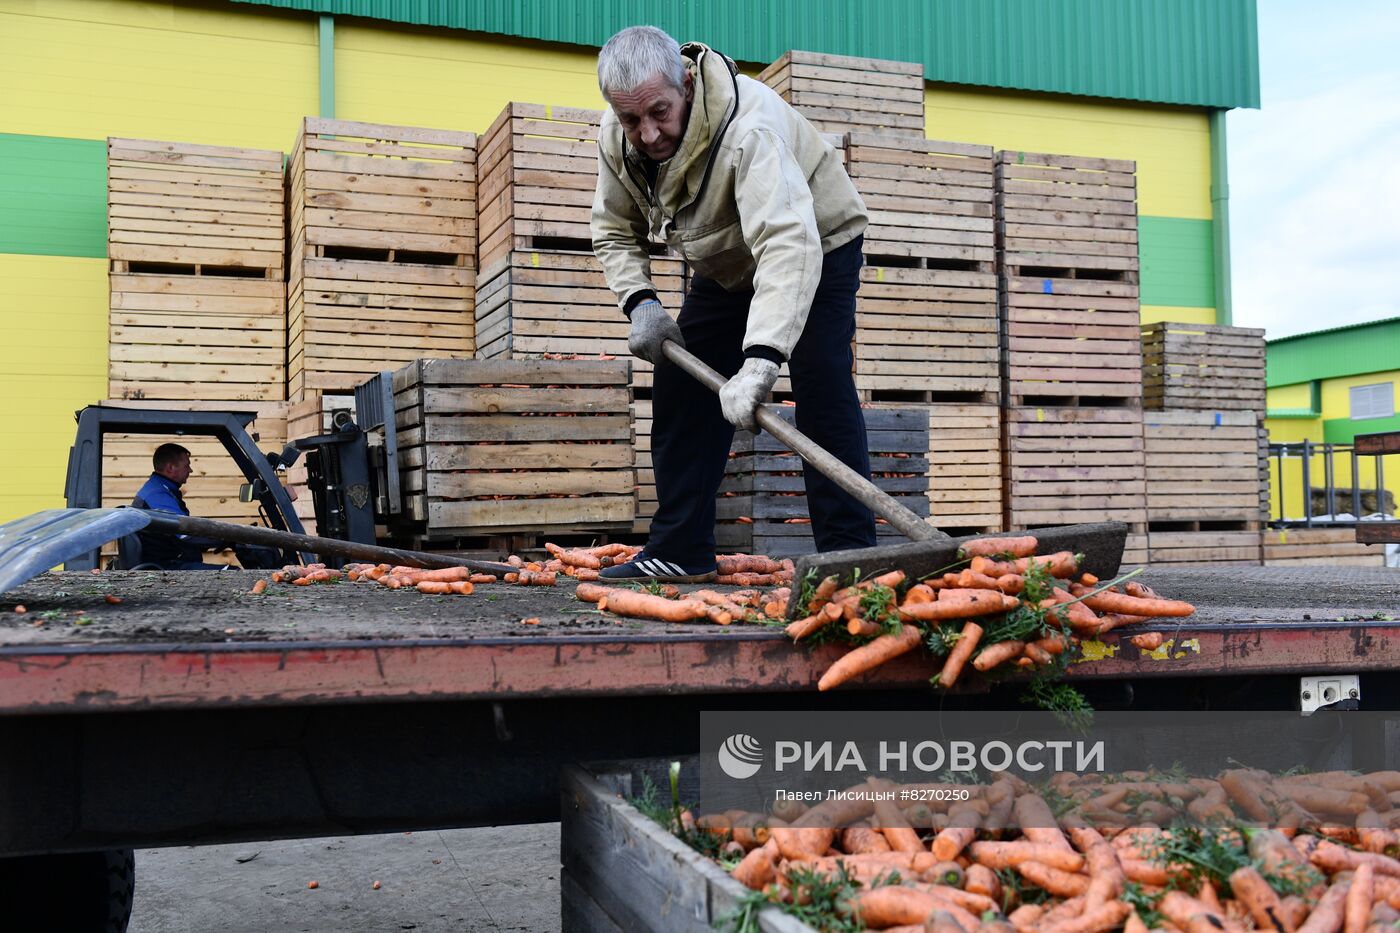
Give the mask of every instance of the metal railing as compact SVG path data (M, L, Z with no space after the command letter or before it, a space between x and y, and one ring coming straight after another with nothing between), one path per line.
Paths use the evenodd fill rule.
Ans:
M1315 521L1325 519L1325 524L1345 526L1359 522L1363 513L1362 497L1375 493L1377 512L1386 513L1388 492L1385 485L1384 453L1360 453L1353 443L1319 443L1305 440L1297 443L1269 443L1269 457L1276 467L1272 479L1278 495L1278 517L1269 520L1276 527L1292 526L1313 527ZM1284 465L1296 458L1300 458L1303 513L1301 519L1286 517L1286 507L1290 486ZM1315 515L1313 509L1313 479L1317 470L1314 466L1315 458L1321 458L1323 511ZM1349 466L1350 491L1339 490L1337 483L1339 458ZM1363 490L1362 465L1369 460L1373 463L1374 481ZM1339 505L1348 511L1352 519L1336 520Z

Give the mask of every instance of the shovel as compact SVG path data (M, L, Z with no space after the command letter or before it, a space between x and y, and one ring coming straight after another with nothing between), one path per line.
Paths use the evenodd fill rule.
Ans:
M795 579L800 582L811 572L817 580L835 573L843 578L858 570L862 576L895 569L903 570L911 579L924 576L958 562L957 550L963 542L988 535L977 535L954 539L935 528L769 409L759 406L755 413L755 423L911 540L912 544L883 546L810 555L797 560ZM1041 553L1066 550L1085 555L1080 567L1104 579L1118 573L1129 527L1119 521L1034 530ZM665 341L661 349L667 359L717 394L726 381L724 377L673 341ZM789 618L797 611L799 600L790 599Z

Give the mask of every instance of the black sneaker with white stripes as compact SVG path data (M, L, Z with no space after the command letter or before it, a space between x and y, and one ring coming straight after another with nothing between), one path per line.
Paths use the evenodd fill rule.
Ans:
M599 572L600 580L618 582L699 583L712 581L717 577L716 566L713 562L707 566L681 564L652 556L643 551L632 561L603 569Z

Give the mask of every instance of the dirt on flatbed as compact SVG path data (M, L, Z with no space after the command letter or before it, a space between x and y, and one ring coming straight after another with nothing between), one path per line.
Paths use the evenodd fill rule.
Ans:
M254 581L268 578L268 572L224 570L152 572L60 572L46 574L0 597L0 646L120 645L419 640L569 636L754 637L766 632L779 639L782 629L752 624L723 627L702 623L680 625L607 616L575 598L571 579L551 588L497 584L480 586L469 596L428 596L409 589L393 591L371 584L270 585L262 596L250 593ZM1194 602L1199 610L1186 624L1258 622L1327 623L1400 619L1400 571L1377 568L1233 568L1152 569L1141 577L1164 596Z

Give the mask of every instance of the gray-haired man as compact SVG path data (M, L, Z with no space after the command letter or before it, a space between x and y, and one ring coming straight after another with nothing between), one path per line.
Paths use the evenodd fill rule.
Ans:
M767 398L785 361L792 379L798 428L863 475L869 472L864 425L852 376L851 344L866 212L835 151L805 119L765 86L741 75L732 61L699 42L682 46L660 29L639 25L612 36L599 55L599 83L610 106L600 129L599 177L592 213L592 244L631 327L631 353L656 364L652 445L659 504L647 545L635 561L602 571L606 579L688 582L709 579L715 571L715 501L735 427L753 429L755 408ZM869 510L815 471L804 469L814 536L820 551L875 544L874 519ZM688 262L694 275L676 321L657 301L646 250L649 233L663 239ZM662 342L675 340L729 379L718 398L661 357Z

